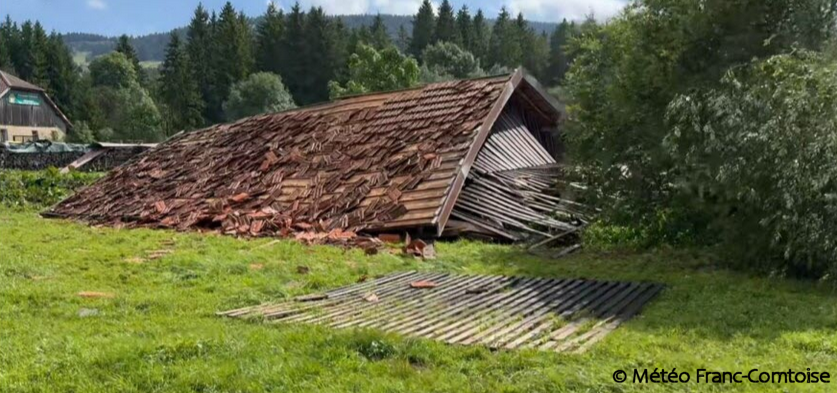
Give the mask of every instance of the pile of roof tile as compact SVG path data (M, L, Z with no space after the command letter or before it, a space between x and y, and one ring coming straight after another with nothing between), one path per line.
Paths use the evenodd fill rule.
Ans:
M358 230L429 227L437 225L440 208L449 196L451 186L484 121L508 87L510 76L491 78L440 83L413 90L356 97L316 107L254 117L177 136L109 173L106 177L55 206L44 216L72 218L110 226L174 228L180 230L209 230L244 236L292 236L307 243L356 243Z

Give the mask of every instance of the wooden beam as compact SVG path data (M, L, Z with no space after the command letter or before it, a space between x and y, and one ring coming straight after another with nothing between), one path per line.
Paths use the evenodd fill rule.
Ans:
M475 160L494 124L497 120L514 92L523 79L523 73L522 69L518 69L511 77L500 94L500 96L479 128L478 128L474 143L470 146L469 150L459 170L442 207L441 212L437 220L434 220L437 227L437 235L441 236L466 179Z

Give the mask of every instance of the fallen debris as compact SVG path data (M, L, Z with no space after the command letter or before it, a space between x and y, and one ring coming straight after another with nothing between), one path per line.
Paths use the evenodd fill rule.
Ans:
M107 292L84 291L77 293L77 295L83 298L114 298L115 294Z
M78 316L82 318L92 317L94 316L98 316L100 313L98 309L94 309L82 308L78 311Z
M296 268L298 274L307 274L310 272L310 268L306 266L297 266L297 270Z
M162 258L174 252L174 250L168 249L161 249L163 250L158 250L152 251L147 254L147 258L151 260L154 260Z
M395 241L395 237L373 234L407 230L429 230L432 237L441 235L449 228L460 234L479 233L506 240L525 240L524 234L547 237L576 228L577 207L547 193L550 183L537 174L539 168L553 166L560 152L555 135L562 113L555 101L532 79L519 70L511 75L431 84L417 89L346 98L329 104L254 117L178 135L116 169L107 176L53 207L45 216L74 218L116 227L146 227L209 231L230 235L290 237L308 244L330 244L361 247L370 255L383 249L374 242ZM553 217L548 210L559 206L560 217Z
M271 303L218 313L223 316L240 317L260 316L274 322L317 324L340 328L368 328L462 345L481 345L501 349L529 348L561 352L583 352L635 315L664 288L660 284L566 279L404 272L389 275L376 280L335 289L326 293L327 297L303 304L296 302ZM433 289L413 290L411 284L421 282L434 283ZM373 287L377 294L368 292Z
M411 288L421 289L425 289L434 288L438 285L434 282L423 280L419 281L417 281L410 283Z
M401 240L401 236L397 234L396 234L383 233L378 235L378 239L385 243L399 243Z
M411 241L405 246L403 250L404 254L424 259L435 259L436 255L435 251L435 247L432 243L428 243L420 239L416 239Z
M312 294L310 295L298 296L294 298L294 301L301 302L305 302L321 300L329 298L327 294Z

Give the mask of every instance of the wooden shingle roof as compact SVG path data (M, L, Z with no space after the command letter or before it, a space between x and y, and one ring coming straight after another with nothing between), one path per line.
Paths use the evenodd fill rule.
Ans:
M473 161L503 107L524 77L520 70L513 75L433 84L416 89L346 98L333 103L244 119L237 122L181 134L109 173L106 177L53 207L50 214L103 224L137 226L158 226L182 229L214 228L230 234L271 234L310 229L321 231L428 227L442 232Z

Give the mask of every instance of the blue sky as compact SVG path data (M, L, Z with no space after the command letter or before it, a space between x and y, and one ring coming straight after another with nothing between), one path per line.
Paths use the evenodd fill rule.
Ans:
M22 21L27 19L40 20L47 30L55 30L59 32L85 32L109 35L127 34L136 35L158 32L165 32L188 23L190 15L200 0L2 0L1 14L10 14L13 20ZM458 8L465 3L472 9L481 8L491 17L504 5L515 12L520 11L529 19L543 21L556 21L562 18L580 19L591 12L601 20L618 12L627 0L452 0L454 7ZM312 5L321 6L330 14L388 13L397 14L413 14L422 0L299 0L304 9ZM263 13L268 0L233 0L234 6L249 16L255 16ZM219 10L226 0L202 0L207 8ZM288 9L294 0L275 1L282 9ZM433 0L434 5L442 0Z

